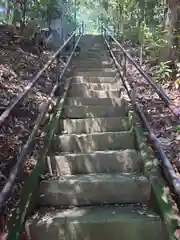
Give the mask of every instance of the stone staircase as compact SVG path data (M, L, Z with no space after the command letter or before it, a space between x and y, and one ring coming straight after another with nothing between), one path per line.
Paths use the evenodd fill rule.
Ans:
M45 180L41 181L38 196L38 203L39 207L38 212L33 215L29 221L29 229L32 240L101 240L120 240L156 240L167 239L164 235L164 228L160 217L150 206L149 202L151 194L151 184L143 173L140 155L136 149L135 140L135 134L128 116L129 102L124 99L124 89L121 83L111 65L111 61L108 56L103 40L100 36L84 36L82 40L83 44L83 50L76 63L76 69L74 70L73 77L64 108L63 116L59 121L58 133L55 137L52 143L52 154L50 157L53 168L59 174L53 179Z

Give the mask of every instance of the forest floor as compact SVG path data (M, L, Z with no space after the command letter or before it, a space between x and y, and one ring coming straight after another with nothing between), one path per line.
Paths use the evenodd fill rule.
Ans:
M27 140L40 110L42 103L46 102L53 87L57 79L57 75L56 60L38 80L23 101L15 109L12 113L12 116L8 118L0 128L0 190L2 189L8 178L10 172L16 163L23 146ZM47 61L52 54L51 52L44 52L40 54L31 40L23 40L20 38L13 38L7 33L7 29L5 27L0 33L0 115L7 107L19 94L23 92L26 87L32 81L32 77L38 72ZM21 189L25 180L30 174L36 162L37 151L42 145L41 131L37 133L35 149L32 155L28 157L24 166L22 166L22 171L16 180L14 192L12 200L6 204L5 216L0 221L0 233L7 232L5 231L6 225L6 220L10 218L13 211L17 206Z
M139 102L155 134L160 141L164 150L171 162L175 170L176 174L180 177L180 124L180 120L172 112L169 108L165 107L163 100L161 100L155 91L146 80L132 64L128 60L127 65L127 78L130 85L134 90L138 99L135 99ZM162 82L158 82L158 84L170 98L172 101L173 110L180 116L180 90L176 88L174 81L170 79L169 81ZM135 61L138 61L138 48L127 45L124 46L128 53L132 56ZM152 76L154 71L154 66L148 64L144 64L140 67L150 76Z
M127 80L131 87L135 93L136 97L136 102L138 102L146 117L152 129L156 136L160 141L161 145L163 148L173 167L178 178L180 179L180 89L176 87L174 80L170 79L164 82L158 82L158 84L165 93L169 96L172 101L172 108L176 115L167 107L165 105L164 101L160 99L160 98L144 77L142 76L133 64L127 61ZM126 50L133 58L137 62L139 62L139 49L128 44L125 44L124 47ZM154 72L154 66L150 64L144 63L141 67L145 73L152 77ZM176 197L172 199L172 204L174 213L180 217L179 212L177 205L174 200L177 197L173 196ZM178 228L175 230L174 235L175 239L180 240L180 222L178 219ZM120 50L116 49L116 54Z

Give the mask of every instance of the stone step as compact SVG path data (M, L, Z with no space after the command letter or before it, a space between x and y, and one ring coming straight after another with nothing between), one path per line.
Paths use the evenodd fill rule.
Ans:
M81 88L78 88L74 89L72 88L74 87L70 87L70 89L68 91L68 96L73 97L90 97L107 98L120 98L121 96L121 94L124 90L124 88L122 88L118 90L89 90L87 89L86 91ZM82 85L80 84L79 84L79 87Z
M122 97L120 98L88 98L81 98L79 97L73 98L70 97L66 99L66 105L73 106L97 106L99 105L106 106L106 108L110 106L112 107L113 106L115 107L124 105L125 107L125 101Z
M92 205L109 204L140 203L147 204L150 196L151 187L149 181L145 176L141 176L128 173L119 174L111 173L107 174L103 173L101 174L92 174L63 176L56 180L49 180L41 181L39 191L39 204L42 206L60 207L61 206L72 206L70 205L79 206Z
M94 53L94 55L102 55L100 56L105 55L109 54L108 53L106 48L101 45L91 45L91 47L90 45L88 49L87 47L87 52L90 53ZM82 54L82 56L84 52L83 50Z
M76 67L77 65L76 69L77 68L79 67L78 63L81 63L81 65L86 66L85 65L88 64L91 66L88 68L93 69L97 69L99 64L101 67L104 61L105 62L107 60L107 56L96 56L93 54L94 55L90 55L89 53L87 54L86 54L82 56L80 56L80 59L79 57ZM105 64L107 65L103 67L105 68L109 68L109 69L114 65L109 65ZM112 64L112 62L110 61L108 62ZM83 62L85 64L83 65Z
M87 64L91 66L92 65L95 63L97 65L101 64L103 66L108 66L104 68L110 68L112 66L113 60L109 59L110 60L105 59L107 60L92 59L94 60L86 59L87 60L80 58L76 61L76 62L79 67L79 64L83 66Z
M93 63L95 64L91 64L87 63L88 64L80 64L76 65L76 69L81 72L92 72L90 71L95 72L93 71L97 72L103 72L104 66L99 63L100 64ZM110 65L109 67L111 67ZM98 68L98 71L97 70Z
M68 153L86 152L100 151L109 150L120 150L130 148L128 149L133 149L135 145L135 136L134 132L130 131L125 131L123 132L107 132L88 134L67 134L59 135L55 136L53 141L52 142L52 151L59 152L70 152Z
M109 64L104 65L103 66L101 62L97 63L93 62L95 63L80 63L82 62L78 63L77 62L76 69L78 69L78 71L83 71L81 72L88 71L92 71L96 69L99 69L99 72L103 72L103 69L106 67L111 68L109 67L113 67Z
M107 49L103 47L101 46L103 45L96 45L98 46L91 45L90 47L86 48L86 50L82 52L82 56L85 54L90 53L88 54L99 55L100 56L107 55Z
M111 239L112 240L149 240L165 240L164 234L165 230L159 216L155 213L145 207L135 206L113 206L103 207L100 206L96 207L85 207L61 210L50 210L48 211L43 209L40 213L34 215L28 223L31 239L36 240L50 240L48 239L57 240L78 240L82 239L91 240L101 240L99 239L107 240Z
M81 72L105 72L109 73L113 72L111 73L115 73L118 71L114 69L113 69L111 65L109 68L106 68L102 66L99 67L98 65L94 63L94 65L93 63L90 67L85 64L81 67L79 66L77 66L78 71Z
M100 71L87 71L85 72L76 70L75 73L75 75L79 76L90 77L115 77L117 75L117 71L111 71L107 72L103 71L99 72Z
M97 54L87 52L84 54L79 56L79 59L78 57L77 62L86 63L84 64L89 63L99 63L106 64L107 62L109 63L113 61L110 59L108 59L108 57L106 53L104 53L100 55L97 56Z
M112 67L112 63L111 62L107 63L102 63L105 61L101 62L103 61L85 61L87 62L83 61L78 61L76 66L77 66L78 69L88 68L88 69L92 68L96 68L101 69L102 72L104 68L108 68Z
M127 116L127 111L125 107L121 106L117 107L107 106L71 106L65 105L64 108L63 113L63 117L66 118L90 118L109 117L122 117Z
M130 130L130 123L128 117L123 117L125 118L120 117L110 118L112 117L108 117L106 118L97 118L91 119L93 118L79 119L69 119L61 120L59 121L59 125L58 127L59 133L61 132L69 134L74 133L87 133L104 132L108 132L108 131L112 132L121 131L125 131Z
M114 84L118 82L119 80L121 84L121 82L119 78L109 77L94 77L88 76L90 77L86 76L88 77L80 76L74 76L72 80L73 83L87 83L85 82L90 83L109 83Z
M114 90L118 90L123 89L124 91L124 88L122 84L120 83L122 82L108 83L86 83L88 82L80 83L73 83L73 80L70 87L70 91L86 91L93 90L97 91L96 90L100 91L105 90L103 91Z
M129 172L140 173L140 157L136 150L131 149L127 149L122 151L98 151L90 153L81 153L69 154L69 153L62 155L57 156L53 156L49 159L51 159L52 167L58 171L59 175L68 175L96 173L122 173Z
M105 62L108 58L110 56L106 53L108 52L103 51L101 52L97 49L92 50L94 51L88 50L86 51L81 54L78 60L82 60L81 59L85 60L85 62L91 60L91 61L96 60L94 61L101 60L103 59Z
M84 64L88 63L92 63L92 65L96 70L97 66L96 64L95 66L96 63L99 64L106 61L106 60L110 60L107 55L101 55L101 56L93 54L86 53L86 54L80 56L78 60L78 62L82 62L80 63L84 62ZM107 68L109 68L108 66Z

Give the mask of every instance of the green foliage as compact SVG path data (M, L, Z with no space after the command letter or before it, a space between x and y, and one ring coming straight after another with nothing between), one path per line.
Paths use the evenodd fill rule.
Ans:
M162 81L160 82L166 81L170 79L172 74L172 70L170 66L169 67L169 63L171 63L171 61L166 61L168 62L160 62L160 64L155 67L154 77L156 81L157 82Z
M167 44L168 39L164 37L165 14L164 13L165 6L164 1L154 0L80 0L1 0L3 6L6 6L9 10L7 15L6 13L6 21L8 21L8 16L12 16L12 22L27 22L29 19L34 18L38 21L40 25L48 25L54 17L65 19L72 28L83 21L84 21L86 26L91 32L99 29L100 23L101 21L112 30L117 37L122 40L129 40L140 45L142 51L140 52L146 51L145 57L158 59L162 48ZM176 34L176 39L180 38L178 32ZM14 8L19 4L18 10ZM76 21L75 18L75 11L76 13ZM167 59L163 59L164 62Z
M180 62L175 61L174 63L176 72L175 86L177 90L178 89L180 85Z
M73 0L5 0L1 2L1 6L6 7L8 10L6 14L7 15L8 13L8 16L12 15L11 22L14 24L21 23L23 20L26 24L30 19L34 18L42 25L46 25L54 18L61 18L65 16L67 16L68 21L72 23L72 19L74 19L74 15L75 7L74 9L75 1ZM78 6L79 1L77 0L76 3ZM4 16L4 20L6 20L6 16Z
M164 38L164 32L162 30L162 26L156 26L156 28L152 31L150 31L149 27L146 25L145 25L143 30L144 32L144 39L145 47L144 49L150 59L152 57L154 58L158 58L160 54L160 49L166 46L167 42Z
M180 131L180 125L179 124L176 128L176 131Z
M114 28L114 34L118 37L123 35L124 39L130 40L135 43L138 43L141 47L141 54L147 47L148 52L145 56L159 58L160 52L161 50L167 43L164 36L165 34L164 30L165 18L164 13L165 5L164 1L154 0L109 0L111 1L103 0L99 0L103 7L105 11L104 16L108 21L108 26ZM109 17L108 19L107 14Z

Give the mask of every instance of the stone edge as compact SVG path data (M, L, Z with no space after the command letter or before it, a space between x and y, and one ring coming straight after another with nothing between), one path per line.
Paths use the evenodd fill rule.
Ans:
M141 158L141 164L143 168L144 174L149 180L151 184L153 196L155 197L155 202L158 208L157 211L161 218L164 222L168 237L170 240L174 240L176 239L174 235L175 232L178 227L178 216L175 212L174 208L173 207L173 200L171 194L170 196L170 191L166 194L168 195L162 197L163 192L164 194L164 189L167 189L167 184L165 184L165 181L161 175L160 171L158 171L159 169L158 159L156 158L152 149L147 143L147 134L142 128L140 124L140 120L136 114L131 111L129 113L135 131L136 143L137 148L139 151ZM169 191L169 186L168 189Z

